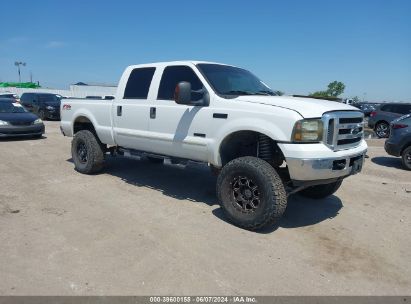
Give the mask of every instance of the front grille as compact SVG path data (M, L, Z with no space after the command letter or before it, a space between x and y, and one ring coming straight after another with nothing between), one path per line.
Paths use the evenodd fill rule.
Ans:
M27 126L32 125L33 122L28 122L22 121L24 122L18 121L14 121L16 122L10 122L11 125L16 126Z
M325 130L324 134L325 134L324 142L334 151L352 148L359 145L364 135L363 129L364 121L364 117L361 112L353 111L348 111L344 112L343 111L339 112L331 112L324 115L322 119L324 124Z
M354 123L360 123L364 120L363 119L362 117L355 117L353 118L340 118L339 121L341 124Z

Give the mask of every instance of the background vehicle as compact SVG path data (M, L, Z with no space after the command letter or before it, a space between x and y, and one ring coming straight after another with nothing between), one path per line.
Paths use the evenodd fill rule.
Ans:
M63 101L61 107L62 118L61 129L65 136L74 136L72 143L72 155L76 170L82 173L91 174L102 170L106 153L129 156L148 156L154 162L168 157L173 161L193 161L207 163L218 173L217 194L221 206L229 220L240 227L253 230L274 222L282 216L287 204L287 195L295 193L318 199L331 195L340 187L344 178L361 171L367 146L363 138L363 114L353 107L331 101L277 95L260 80L247 70L227 65L203 62L182 61L131 66L125 70L119 84L116 97L113 101L101 100L72 99Z
M390 122L397 118L407 114L411 113L411 104L405 103L389 103L387 104L383 104L378 108L375 111L371 112L368 122L368 126L375 131L376 135L380 138L385 138L389 137L390 127Z
M48 93L23 93L21 97L21 104L25 107L30 111L38 115L42 120L49 119L53 119L60 120L60 107L61 99L54 94Z
M12 93L0 93L0 98L10 98L14 100L14 102L20 103L20 99L19 95Z
M361 112L363 112L365 117L369 117L371 113L371 112L375 111L376 107L372 105L367 103L356 103L352 105L354 106L361 110Z
M9 137L26 136L41 137L44 132L44 125L41 119L40 119L35 115L29 112L22 106L14 101L14 99L4 98L0 98L0 137Z
M402 156L402 163L405 169L411 170L411 114L408 114L397 119L393 121L390 126L390 137L386 140L385 145L385 149L388 154L395 156Z
M346 99L342 102L349 105L354 105L354 100L352 99Z

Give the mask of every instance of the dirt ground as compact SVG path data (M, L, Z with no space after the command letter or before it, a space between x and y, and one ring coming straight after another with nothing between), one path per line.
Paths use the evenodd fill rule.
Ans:
M362 173L346 179L339 191L334 196L322 201L309 200L296 195L290 198L286 213L279 226L256 233L240 229L225 221L215 198L215 179L204 166L193 165L186 168L169 165L154 165L144 160L110 159L104 173L93 176L82 175L74 171L70 153L70 139L60 135L58 122L46 122L46 138L35 140L0 140L0 295L237 295L409 295L411 291L411 172L401 169L400 159L391 157L385 153L382 140L369 140L369 158Z

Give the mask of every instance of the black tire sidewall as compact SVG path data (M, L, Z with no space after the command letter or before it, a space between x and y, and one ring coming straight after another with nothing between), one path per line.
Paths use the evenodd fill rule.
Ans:
M82 130L75 134L72 143L72 156L75 168L78 172L86 174L90 174L94 173L98 171L102 165L102 161L104 157L102 150L98 141L92 132L86 130ZM80 161L77 150L79 144L85 143L87 151L87 162L83 163Z
M256 221L256 219L262 215L267 205L267 197L269 197L269 189L267 189L266 182L262 181L260 175L253 172L253 168L248 168L247 172L244 172L239 166L234 170L229 172L222 178L221 189L221 201L224 205L225 212L226 212L233 218L237 218L241 220L245 225L250 224ZM232 183L237 176L243 176L252 180L258 187L260 194L260 205L254 212L250 213L243 213L236 208L233 201L232 187Z
M220 204L229 221L240 227L252 230L258 229L275 220L275 218L280 217L284 210L277 212L273 212L273 209L277 211L286 205L286 193L281 181L274 169L267 163L259 159L249 161L254 157L245 157L237 159L223 167L217 181L217 193ZM242 176L251 179L258 187L260 195L260 203L254 212L246 213L239 210L239 207L235 207L232 191L232 183L237 176ZM260 171L262 162L264 162L265 172ZM285 202L281 202L281 205L277 205L281 198L285 199ZM271 176L277 176L279 180L274 180ZM240 160L246 158L249 160L242 162ZM271 174L265 174L268 169ZM277 199L276 192L280 193ZM253 161L257 163L253 166ZM275 188L272 184L276 184Z
M329 184L326 184L309 187L300 191L299 194L305 197L313 199L322 199L327 197L331 195L337 191L340 187L343 181L344 180L340 180Z
M407 148L403 150L401 158L402 158L402 162L403 166L406 170L411 170L411 165L409 164L407 164L406 155L409 153L411 153L411 146L407 147Z

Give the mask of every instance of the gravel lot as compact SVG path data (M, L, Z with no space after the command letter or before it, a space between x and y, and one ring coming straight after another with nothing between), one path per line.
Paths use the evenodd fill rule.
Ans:
M363 172L346 180L335 196L321 201L310 200L297 196L291 198L284 218L277 229L268 229L259 233L242 230L226 222L222 216L215 195L215 178L203 167L197 165L185 168L169 165L154 165L145 160L110 159L105 173L93 176L82 175L74 171L70 153L70 139L60 135L58 122L47 122L45 138L37 140L0 140L0 295L151 295L155 294L192 295L240 294L251 295L411 295L411 172L401 169L400 159L390 157L385 153L382 140L369 140L369 155Z

